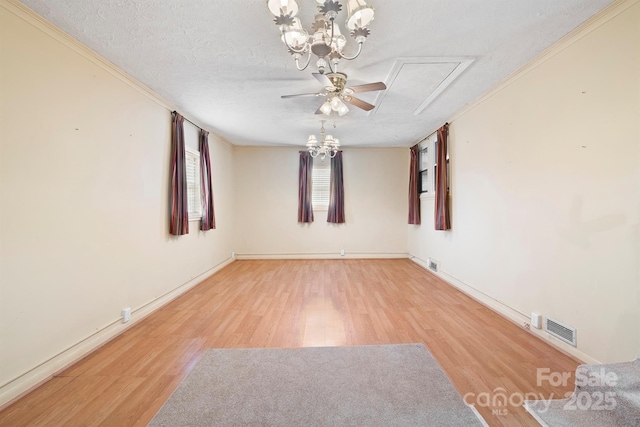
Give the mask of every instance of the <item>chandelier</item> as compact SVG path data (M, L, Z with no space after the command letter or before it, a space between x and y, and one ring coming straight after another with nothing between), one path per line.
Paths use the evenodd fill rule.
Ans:
M320 131L320 140L316 139L316 135L310 135L306 145L311 156L314 158L319 155L323 161L327 155L331 158L335 157L339 149L340 144L338 139L333 137L332 135L325 135L324 122L323 119Z
M296 66L301 71L307 68L311 60L312 54L318 57L316 64L320 73L324 73L326 65L335 74L340 59L353 60L361 53L363 44L370 33L368 26L374 18L374 9L366 4L364 0L346 0L347 13L346 28L359 46L353 56L347 56L343 50L347 42L338 24L334 22L343 7L338 0L315 0L320 13L316 15L311 28L313 32L311 36L302 26L300 20L297 16L299 9L297 0L267 0L267 6L269 10L275 17L274 22L279 28L282 40L295 60ZM301 66L301 59L306 55L306 62Z

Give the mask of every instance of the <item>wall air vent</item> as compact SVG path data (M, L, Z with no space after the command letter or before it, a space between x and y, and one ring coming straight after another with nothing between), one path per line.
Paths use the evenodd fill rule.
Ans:
M435 272L438 272L439 268L439 262L429 257L428 264L429 269Z
M547 317L545 321L545 330L552 335L565 342L573 346L577 346L576 335L576 329L569 327L558 322L552 319Z

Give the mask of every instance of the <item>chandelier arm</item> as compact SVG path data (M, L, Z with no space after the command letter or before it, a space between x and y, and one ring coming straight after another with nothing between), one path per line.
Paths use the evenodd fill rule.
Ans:
M331 72L332 73L336 73L336 69L335 71L331 65L332 61L330 60L328 61L327 62L327 63Z
M308 42L306 42L304 46L300 49L296 49L291 46L288 44L286 36L283 37L283 42L284 42L288 49L295 53L303 54L304 53L307 51Z
M295 60L296 66L299 71L303 71L307 68L310 63L311 56L311 52L309 50L308 53L307 59L305 64L301 69L299 63L299 58L295 58Z
M334 34L334 19L331 19L331 34L328 45L331 46L332 42L333 42Z
M363 44L364 43L360 42L358 44L358 50L356 54L354 56L350 57L345 56L341 53L342 60L343 59L348 60L352 60L358 57L360 54L362 50L362 46Z
M331 36L329 40L329 44L328 44L330 47L333 41L334 33L334 19L331 19ZM338 69L334 70L331 64L332 62L330 58L329 61L327 61L331 73L336 73Z

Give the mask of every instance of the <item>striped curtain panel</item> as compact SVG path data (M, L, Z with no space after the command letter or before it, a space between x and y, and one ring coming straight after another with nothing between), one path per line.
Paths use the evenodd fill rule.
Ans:
M435 200L435 230L447 230L451 229L448 191L447 172L448 129L448 123L437 130L437 170L435 178L436 179Z
M409 203L408 224L421 225L420 197L418 185L419 173L419 147L418 144L410 148L410 164L409 187Z
M308 151L300 151L299 172L298 214L298 222L303 223L311 223L314 219L312 204L312 177L313 159Z
M215 221L214 207L212 187L211 169L209 149L208 138L209 132L202 129L200 129L199 145L201 173L201 182L203 205L202 216L200 230L204 231L216 228Z
M171 160L172 164L171 187L171 195L170 199L171 207L170 235L181 235L188 234L189 230L188 213L188 201L186 179L185 154L184 129L184 117L174 111L172 121L172 145Z
M345 223L345 217L343 173L342 151L338 151L335 157L331 159L330 192L330 197L328 211L327 222L332 223Z

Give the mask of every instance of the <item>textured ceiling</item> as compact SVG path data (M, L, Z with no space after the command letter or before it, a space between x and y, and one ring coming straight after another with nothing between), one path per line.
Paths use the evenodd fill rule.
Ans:
M174 104L180 113L201 123L236 145L304 145L309 134L318 133L321 117L313 114L321 103L320 97L281 99L280 95L314 92L323 89L312 76L313 66L302 72L298 71L282 43L264 0L221 1L217 0L23 0L24 4ZM409 146L444 123L456 112L485 93L546 48L609 4L611 0L440 0L405 0L401 1L369 0L377 13L361 56L352 61L342 61L340 70L348 75L348 86L383 80L389 88L385 93L364 93L359 97L380 107L368 113L352 107L348 114L335 120L337 128L330 131L346 146ZM298 0L301 6L303 26L308 29L315 10L315 0ZM342 26L347 15L344 11L336 19ZM352 38L348 37L347 53L354 47Z

